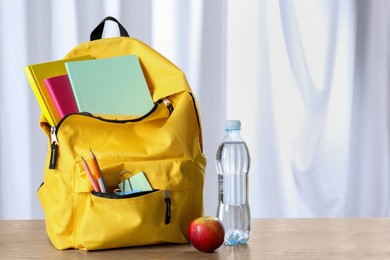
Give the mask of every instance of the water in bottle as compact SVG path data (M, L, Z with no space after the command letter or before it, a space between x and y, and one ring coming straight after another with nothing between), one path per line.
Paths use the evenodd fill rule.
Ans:
M241 124L240 120L226 120L225 136L221 144L218 149L216 157L216 163L218 175L218 204L217 217L223 222L225 230L225 244L232 245L236 245L239 243L246 244L250 235L250 210L248 202L248 173L250 165L250 159L247 146L240 134Z

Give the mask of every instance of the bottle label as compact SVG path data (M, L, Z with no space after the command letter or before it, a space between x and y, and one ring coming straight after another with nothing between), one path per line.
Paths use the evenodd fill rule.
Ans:
M223 176L223 191L220 193L223 193L222 200L224 204L233 205L239 205L246 204L247 202L247 176L246 172L241 174L227 174Z

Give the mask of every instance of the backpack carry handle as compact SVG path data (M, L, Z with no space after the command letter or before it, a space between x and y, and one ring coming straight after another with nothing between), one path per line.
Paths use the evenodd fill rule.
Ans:
M109 16L108 16L102 20L95 29L91 32L90 39L92 41L102 39L102 36L104 28L105 22L109 20L114 22L118 25L120 33L120 36L125 37L129 37L129 35L125 28L120 23L116 18Z

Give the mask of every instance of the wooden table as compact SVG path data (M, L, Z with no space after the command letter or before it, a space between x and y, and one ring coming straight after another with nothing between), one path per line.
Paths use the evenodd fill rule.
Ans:
M46 235L43 220L32 220L0 221L0 259L116 259L231 259L346 259L390 259L390 219L379 218L377 219L256 219L252 221L252 234L248 246L241 245L236 247L222 246L216 252L209 254L199 252L190 245L163 245L88 252L73 250L57 251L51 244Z

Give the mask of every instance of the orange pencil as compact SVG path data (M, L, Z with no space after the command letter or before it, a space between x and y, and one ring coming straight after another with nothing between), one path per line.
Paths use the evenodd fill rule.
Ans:
M96 158L94 154L90 148L91 160L91 161L93 172L95 175L97 179L99 187L100 187L101 192L106 193L107 191L106 184L105 184L101 170L99 166Z
M84 159L85 158L81 157L82 158L82 162L85 169L90 180L95 191L96 192L100 192L100 189L98 183L96 181L95 177L93 176L87 163Z

